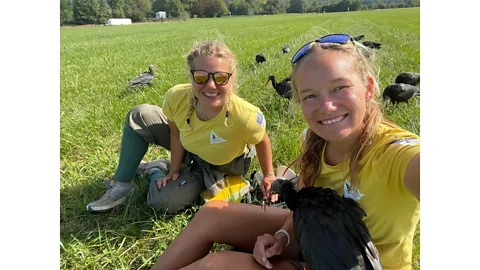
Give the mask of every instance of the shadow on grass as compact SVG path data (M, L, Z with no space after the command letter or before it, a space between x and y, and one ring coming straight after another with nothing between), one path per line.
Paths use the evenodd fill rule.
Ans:
M196 203L175 215L167 215L150 207L146 204L146 200L148 189L147 179L143 177L137 177L134 181L134 190L131 196L127 199L125 203L105 212L95 213L91 213L86 210L86 205L91 202L96 200L102 196L105 191L103 181L103 177L98 176L91 181L64 188L60 190L60 226L61 240L63 245L67 245L71 242L89 243L94 238L100 236L121 236L132 238L132 240L149 238L153 231L157 230L160 224L164 224L168 223L179 215L182 216L181 226L185 226L199 208L200 202Z

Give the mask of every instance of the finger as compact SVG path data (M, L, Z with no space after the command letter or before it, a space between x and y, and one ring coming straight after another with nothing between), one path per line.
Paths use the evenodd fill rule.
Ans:
M278 194L274 194L271 196L271 200L274 204L277 200L278 202Z
M167 184L168 179L166 178L164 178L163 182L163 186L166 186Z
M265 267L270 269L271 267L271 265L267 258L265 254L265 247L266 243L263 240L261 236L259 236L255 245L253 255L255 260L261 265Z

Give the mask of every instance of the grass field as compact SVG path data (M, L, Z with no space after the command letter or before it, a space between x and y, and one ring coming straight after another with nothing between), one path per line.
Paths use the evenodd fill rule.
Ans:
M404 9L327 14L309 14L203 19L176 22L61 29L61 81L60 112L61 136L60 227L61 231L60 256L62 269L148 269L193 216L200 206L196 205L175 216L163 215L146 206L146 178L140 178L135 181L137 191L126 204L110 212L95 215L87 213L84 206L104 193L103 179L113 174L118 160L120 139L126 113L135 105L146 103L161 105L165 93L172 85L188 82L187 68L184 58L196 40L222 40L236 53L239 64L239 95L259 107L265 114L274 157L274 166L287 164L297 156L298 146L295 142L305 125L297 109L278 97L271 86L263 88L269 74L282 78L290 73L289 61L293 53L282 55L281 48L288 43L294 51L307 42L328 33L346 33L366 36L365 40L375 41L383 44L376 56L381 69L380 84L382 89L394 81L397 74L404 71L420 72L420 8ZM420 135L420 103L418 98L408 105L402 104L395 110L387 109L386 116L401 126ZM124 93L129 80L145 70L152 63L160 68L152 87L137 93ZM414 269L420 269L420 232L417 228L412 265ZM147 151L146 161L168 156L168 152L154 146ZM256 53L263 53L268 61L260 67L255 63ZM260 167L256 158L251 169Z

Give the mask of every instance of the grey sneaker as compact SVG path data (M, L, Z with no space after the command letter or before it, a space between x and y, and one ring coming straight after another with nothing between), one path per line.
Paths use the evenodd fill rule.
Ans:
M142 161L138 167L137 170L137 175L148 174L149 170L153 168L157 168L165 172L165 174L168 170L168 169L170 162L166 159L160 159L149 162L146 162Z
M92 212L96 212L108 210L121 204L124 202L133 189L133 184L129 183L117 182L112 180L107 184L106 182L107 190L101 198L96 201L89 203L86 207L87 211Z

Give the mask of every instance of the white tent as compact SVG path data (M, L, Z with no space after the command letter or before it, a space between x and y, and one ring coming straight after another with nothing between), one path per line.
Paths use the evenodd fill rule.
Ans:
M132 24L132 23L131 19L127 18L112 18L108 20L107 25L127 25Z
M160 12L156 12L156 16L157 20L159 18L167 18L166 13L165 11L158 11Z

